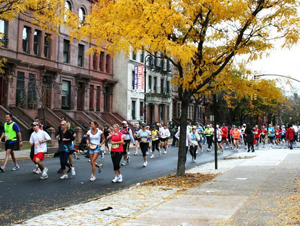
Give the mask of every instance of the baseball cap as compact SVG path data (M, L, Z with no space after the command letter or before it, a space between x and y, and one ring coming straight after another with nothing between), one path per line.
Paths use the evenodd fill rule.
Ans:
M34 122L33 121L32 126L38 126L39 125L38 122Z
M123 121L122 124L127 124L127 122L125 121Z

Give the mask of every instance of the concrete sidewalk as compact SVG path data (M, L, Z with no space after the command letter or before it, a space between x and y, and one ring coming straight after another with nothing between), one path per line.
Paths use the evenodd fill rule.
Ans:
M222 160L218 162L219 169L215 171L213 162L193 168L189 173L220 173L214 180L185 191L179 188L168 188L157 186L141 186L137 185L90 202L72 206L45 214L26 221L19 225L129 225L180 225L184 226L217 225L283 225L300 223L299 215L299 187L298 180L300 175L299 170L300 150L276 149L265 149L250 153L237 153L226 160ZM106 208L109 210L100 211Z

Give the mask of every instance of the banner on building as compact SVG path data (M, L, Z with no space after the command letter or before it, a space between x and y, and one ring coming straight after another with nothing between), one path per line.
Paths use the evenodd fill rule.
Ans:
M139 66L135 66L135 90L138 91L144 91L144 65L137 65Z

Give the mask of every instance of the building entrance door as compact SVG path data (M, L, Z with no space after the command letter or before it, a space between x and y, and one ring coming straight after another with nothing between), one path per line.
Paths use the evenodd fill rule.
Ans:
M0 104L4 106L7 106L7 88L8 82L7 84L8 79L5 77L0 75Z
M84 103L85 91L85 87L83 82L79 82L78 84L77 97L77 110L79 111L83 111L84 109Z

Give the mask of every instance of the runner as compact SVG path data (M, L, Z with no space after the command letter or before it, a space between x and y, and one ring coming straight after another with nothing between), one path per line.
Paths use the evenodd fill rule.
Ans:
M202 153L203 151L202 142L204 142L204 138L203 134L204 132L202 127L199 122L198 124L197 122L197 125L196 130L200 138L199 142L198 143L199 149L200 147L200 152ZM197 152L198 154L198 151Z
M146 130L146 124L144 123L142 124L142 128L138 133L138 137L140 140L140 145L143 156L144 164L143 162L143 167L146 167L148 163L147 161L147 157L146 153L148 150L149 144L149 140L147 139L151 138L151 134L149 130Z
M275 137L275 130L273 126L271 125L273 124L269 124L268 131L269 146L269 148L273 148L274 141Z
M90 180L92 182L96 180L95 174L96 170L96 166L98 168L98 172L100 173L103 165L96 162L98 157L101 152L101 148L103 144L104 144L106 140L103 132L99 129L98 128L99 125L98 124L96 121L92 121L90 124L91 128L87 133L87 137L86 141L89 148L90 160L92 168L92 174Z
M281 134L282 130L281 132L280 126L277 126L275 130L275 135L276 139L275 144L276 142L276 148L279 148L278 144L279 145L280 144Z
M263 125L263 127L261 131L261 140L263 144L263 149L265 146L266 137L268 133L268 132L265 125Z
M285 125L282 125L281 139L281 144L284 145L285 144L286 130Z
M208 124L204 132L205 135L207 140L208 147L207 151L209 152L211 147L212 147L212 140L213 132Z
M42 174L40 178L41 180L48 178L48 173L47 175L48 169L43 166L45 165L41 162L44 161L44 155L47 151L47 142L51 140L51 138L48 133L44 131L39 128L39 123L35 121L35 122L32 123L32 127L34 131L31 135L30 138L30 145L33 146L34 150L34 154L33 161L36 165L37 163L40 170L41 169L42 170Z
M151 130L152 144L152 154L150 158L155 158L154 153L155 155L155 151L156 149L159 153L159 157L161 154L161 152L159 148L159 140L160 134L156 127L157 126L153 126Z
M219 153L219 149L221 149L222 153L224 152L222 140L222 137L223 133L221 127L220 129L218 124L216 127L217 133L217 146L218 144L217 150L218 148L217 152Z
M191 134L188 127L186 129L186 144L185 157L184 161L186 164L186 157L189 147L191 143ZM177 133L175 135L178 140L180 139L180 127L179 125Z
M193 163L196 162L197 153L198 143L200 141L200 137L198 133L197 134L197 130L196 127L193 127L189 137L190 140L189 141L190 145L189 150L190 148L190 153L192 157L192 161Z
M5 146L6 154L3 166L0 167L1 172L5 172L5 170L10 154L15 166L12 169L12 171L15 171L21 168L18 166L17 161L14 152L15 148L19 139L19 144L20 148L23 145L22 140L21 132L19 126L13 121L12 120L12 115L8 113L5 117L4 130L0 138L0 143L1 143L3 138L5 138Z
M233 142L233 147L234 151L238 152L238 148L241 137L241 133L237 127L235 126L233 126L232 136L234 143Z
M122 125L123 126L120 130L121 133L123 133L124 137L123 150L124 148L123 155L123 160L122 165L124 166L130 162L129 149L130 143L132 140L133 145L135 144L133 136L132 131L127 124L127 122L123 120Z
M164 127L161 133L160 132L161 136L161 140L163 149L164 147L164 152L162 153L167 154L168 143L168 139L170 136L170 132L168 128L167 129L167 125L164 125Z
M223 125L221 129L222 131L222 141L221 146L222 144L222 149L223 151L223 146L225 142L226 144L226 148L228 148L228 128L226 124L227 123L223 123Z
M119 132L120 128L118 124L115 124L113 127L111 134L107 137L107 139L111 139L111 157L113 165L115 177L112 181L114 183L119 182L117 183L121 183L123 180L123 178L121 172L120 164L122 157L122 153L124 150L123 146L122 145L124 142L124 134L121 132Z
M241 141L245 142L244 143L244 148L247 149L246 145L247 147L247 142L245 138L245 134L246 124L243 124L242 128L240 130L242 138Z
M261 133L261 131L260 129L257 124L254 129L254 138L256 142L256 148L259 149L259 145Z
M68 162L68 159L70 154L72 141L74 140L73 134L68 127L68 125L66 121L62 121L61 124L62 129L61 130L59 136L59 137L61 141L58 152L60 157L61 171L62 169L63 174L60 178L61 180L69 178L66 170L66 166L69 167L71 172L72 176L75 176L76 175L75 170L75 168L71 166Z
M245 138L248 145L248 151L249 153L252 148L252 152L255 152L254 147L254 133L249 123L248 123L245 130Z
M108 125L105 125L103 131L104 136L105 140L105 146L104 153L109 152L109 146L108 144L109 140L107 138L109 135L111 131L112 130L110 130Z
M140 126L141 125L137 124L134 132L135 147L135 154L134 155L136 156L138 154L139 144L140 141L137 137L138 132L141 130Z

